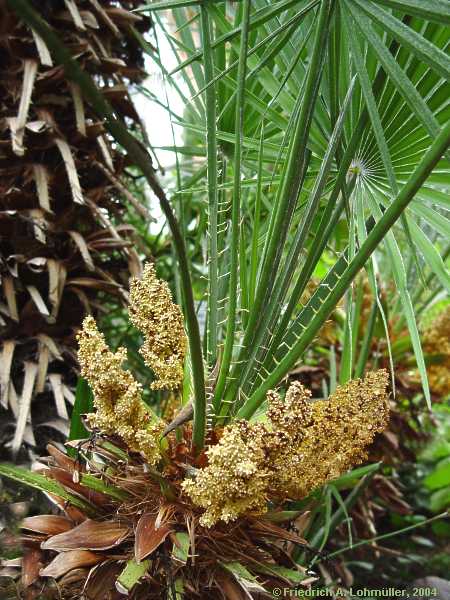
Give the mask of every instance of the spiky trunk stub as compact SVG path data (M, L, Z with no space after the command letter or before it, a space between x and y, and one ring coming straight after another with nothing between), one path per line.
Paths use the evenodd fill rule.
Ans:
M83 100L79 89L65 78L64 69L55 65L43 41L20 21L4 0L0 0L0 236L0 373L2 422L7 410L16 420L15 432L1 432L0 436L14 434L13 451L17 452L23 440L33 446L42 429L29 426L47 422L64 431L76 380L76 333L86 312L98 313L102 297L124 301L129 274L137 275L141 268L131 240L132 228L123 224L124 198L130 196L121 182L126 165L122 154L110 141L102 124ZM127 91L129 84L142 80L143 55L130 28L149 29L149 21L129 12L140 3L132 0L118 2L107 0L44 0L35 3L40 13L56 31L84 69L92 75L117 112L134 129L139 128L139 120ZM136 206L143 216L146 209Z

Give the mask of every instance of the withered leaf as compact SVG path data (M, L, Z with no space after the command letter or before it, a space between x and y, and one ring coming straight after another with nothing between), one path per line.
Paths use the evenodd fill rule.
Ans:
M65 452L63 452L55 446L51 444L47 444L47 450L50 456L53 458L56 465L71 472L72 472L75 467L75 460L67 455Z
M103 600L108 593L113 594L112 590L114 590L116 580L123 568L123 564L113 560L108 560L91 569L86 580L85 589L86 596L90 599L95 600ZM112 599L116 596L112 595ZM119 593L116 594L119 598Z
M42 561L43 555L42 551L37 548L31 547L25 547L23 554L21 568L21 581L24 588L26 588L33 584L39 576L40 569L43 565Z
M235 581L230 578L222 577L219 582L220 588L225 596L226 600L246 600L248 597L239 585Z
M17 419L16 428L12 444L12 449L13 455L16 455L22 443L24 437L27 421L29 414L31 402L38 369L38 366L34 363L27 361L24 362L25 372L24 381L21 398L19 405L19 413Z
M160 546L173 529L168 524L163 524L157 529L155 529L156 516L149 513L146 513L141 516L137 525L135 535L135 559L139 562L151 554L154 550Z
M89 573L89 567L85 568L77 568L70 571L61 577L59 581L60 588L80 587L87 577Z
M72 550L58 554L40 573L40 576L45 577L51 577L56 579L73 570L78 568L92 566L97 564L106 558L100 554L96 554L90 551L84 550Z
M24 24L12 7L0 1L2 68L8 75L0 80L1 177L0 212L0 236L6 243L2 249L3 269L0 287L3 298L0 313L0 325L7 332L6 345L0 343L0 404L9 411L8 421L20 424L15 433L9 426L6 438L8 453L28 452L48 436L46 429L57 429L65 437L61 420L68 421L63 399L77 371L75 331L79 328L84 313L92 309L101 290L124 296L120 290L130 273L128 241L117 234L115 244L106 242L112 234L106 220L122 223L124 203L133 199L138 210L146 211L128 190L127 160L107 134L103 121L86 102L61 65L55 63L43 38ZM49 28L57 30L70 53L94 78L99 89L122 81L122 74L129 80L112 92L117 118L122 119L132 111L128 97L128 81L138 82L145 75L140 69L143 57L128 26L138 22L142 32L150 20L120 8L121 2L60 0L46 12ZM64 361L53 370L51 363L56 356L47 343L35 344L43 336L64 353ZM107 235L105 245L98 249L89 247L90 236ZM40 416L40 402L50 411L44 422L37 418L30 422L31 409ZM47 390L53 390L57 409L48 406ZM66 282L71 279L81 280L82 290L72 288ZM127 0L123 5L131 10L139 4L138 0ZM100 135L108 152L107 159L98 143ZM97 268L107 270L112 279L107 281ZM140 120L136 114L130 126L139 128ZM122 182L121 187L111 184L109 173L116 182ZM104 165L109 175L96 167L96 163ZM37 376L33 376L32 362L37 364ZM33 428L40 427L40 435L33 436ZM110 15L104 6L114 5ZM117 73L112 78L106 71ZM97 214L105 215L105 223ZM94 287L97 279L101 288ZM91 198L94 206L86 204Z
M100 522L89 519L69 531L53 536L46 541L42 543L41 547L45 549L61 551L77 550L104 550L112 548L118 545L125 539L129 532L129 527L122 523L115 521L108 521Z
M21 528L50 535L56 535L72 529L73 523L68 519L62 516L54 515L36 515L24 519L21 524Z

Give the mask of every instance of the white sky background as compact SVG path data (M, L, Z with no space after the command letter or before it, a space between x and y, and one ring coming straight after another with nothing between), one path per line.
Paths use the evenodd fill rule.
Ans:
M134 93L133 100L136 108L145 126L150 143L155 147L160 146L174 146L171 122L168 112L162 107L141 93ZM182 117L184 110L184 103L177 93L163 77L162 73L156 62L146 55L145 60L145 70L149 75L142 85L149 89L165 106L168 100L171 110ZM151 44L156 46L155 37L156 32L160 54L160 59L165 68L169 72L176 67L177 61L166 38L160 26L156 22L151 37ZM173 168L175 164L175 154L169 151L161 150L155 150L161 165L167 170L163 178L159 172L158 176L166 192L173 182ZM164 220L158 201L153 194L149 192L150 202L150 212L157 222L150 224L150 231L155 234L160 230ZM182 128L174 124L175 144L182 145ZM181 74L176 74L177 83L188 99L190 95L185 85Z

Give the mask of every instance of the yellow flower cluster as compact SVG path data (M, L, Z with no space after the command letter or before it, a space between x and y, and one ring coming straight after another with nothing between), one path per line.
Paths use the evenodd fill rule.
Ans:
M252 440L246 440L241 430L241 423L237 422L232 426L226 428L218 444L209 448L208 453L209 466L199 471L195 479L185 479L182 485L184 492L188 494L194 503L206 509L200 520L201 524L208 527L220 520L227 522L236 519L239 515L250 511L263 512L266 502L265 494L267 486L265 481L266 471L260 468L264 461L264 449Z
M151 368L158 379L150 386L154 389L177 389L183 381L183 365L186 349L186 337L183 325L183 317L180 307L173 303L168 283L157 279L153 264L147 262L141 280L136 279L131 282L129 315L131 322L144 334L144 343L140 351L147 366Z
M274 392L268 392L268 424L238 421L225 428L219 443L208 450L208 465L197 473L196 478L183 481L183 489L197 506L206 509L199 522L208 528L220 520L227 522L250 511L260 513L265 512L268 498L303 498L315 488L338 476L366 457L366 447L373 441L375 434L386 427L388 419L387 372L381 370L367 375L364 380L354 380L339 388L328 400L310 402L310 392L298 383L291 384L284 401Z
M431 390L435 393L444 397L450 394L450 305L444 311L440 313L423 336L423 343L424 349L427 354L439 356L439 361L428 366L428 377Z
M291 432L292 445L278 462L276 484L277 492L297 499L306 496L315 488L337 477L349 469L367 458L366 448L373 442L376 433L383 431L387 425L389 416L388 396L386 390L388 383L388 374L384 369L375 372L368 373L364 380L353 380L337 388L334 394L327 400L316 401L311 404L312 411L310 423L297 434L294 428Z
M119 348L117 352L113 353L106 344L104 337L98 330L94 319L90 316L84 320L82 329L78 335L79 348L78 355L82 376L87 379L94 393L94 405L97 411L88 416L90 424L105 433L118 435L126 442L131 450L143 453L150 464L154 464L160 459L159 439L166 424L153 414L143 401L141 395L141 384L136 381L130 372L122 369L122 365L126 357L126 348Z

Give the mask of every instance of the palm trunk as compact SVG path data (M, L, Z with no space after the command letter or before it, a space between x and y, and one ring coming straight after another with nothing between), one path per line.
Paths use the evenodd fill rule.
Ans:
M126 190L125 158L108 137L103 125L84 101L78 88L65 77L64 69L54 63L45 43L0 0L0 62L2 66L0 77L0 366L2 422L9 424L9 429L0 433L3 439L8 438L15 455L24 443L39 446L43 440L41 424L45 423L65 433L77 372L75 335L85 314L98 312L100 298L107 298L116 303L125 301L129 276L140 273L140 260L133 247L131 228L121 228L129 195ZM107 0L60 0L35 3L40 13L61 37L85 70L91 74L116 111L132 129L140 129L139 119L128 94L129 84L143 79L143 56L130 30L130 24L142 31L149 28L150 21L128 11L139 4L133 0L119 3ZM135 207L144 218L146 210L135 202Z

